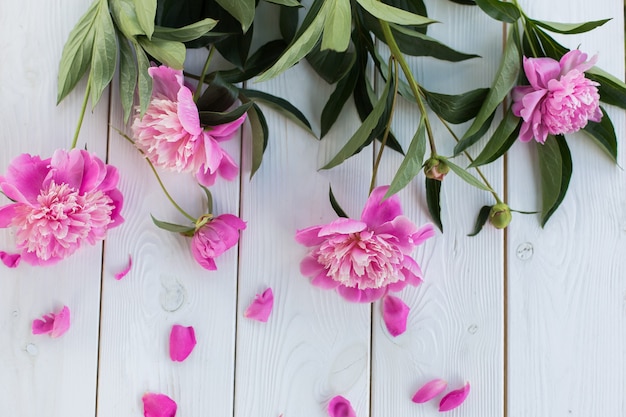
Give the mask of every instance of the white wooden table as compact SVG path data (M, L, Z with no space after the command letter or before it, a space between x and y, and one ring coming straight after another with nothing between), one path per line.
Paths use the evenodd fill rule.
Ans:
M335 219L327 198L329 182L346 211L357 217L365 203L375 150L370 147L335 170L317 171L357 128L356 112L351 109L321 143L267 108L271 139L260 171L249 181L248 126L226 147L242 167L240 181L220 182L213 188L217 212L239 213L248 225L237 247L218 259L218 272L205 271L192 260L188 239L155 228L148 215L173 222L184 220L166 200L143 158L111 128L124 128L115 88L85 119L79 142L121 170L125 224L110 231L104 244L88 247L53 267L0 268L0 414L15 417L129 417L142 415L141 397L146 391L166 393L179 404L178 416L325 417L328 400L338 394L350 399L359 417L438 416L436 403L414 404L410 398L420 385L434 377L446 378L454 389L469 380L472 388L466 403L449 415L483 417L626 416L626 173L581 135L570 138L575 168L570 188L562 207L542 230L537 215L515 215L506 233L489 226L476 237L467 237L480 206L492 203L488 194L471 188L452 175L445 179L442 199L445 234L438 233L414 254L426 274L422 287L405 289L399 296L411 307L407 333L392 339L381 320L380 305L348 304L335 293L314 288L298 269L306 249L294 242L295 230ZM14 156L26 152L47 157L56 149L69 147L78 116L85 84L55 107L58 60L69 32L90 0L0 1L0 115L0 173ZM502 25L471 7L430 0L429 15L445 23L432 27L432 35L463 51L483 56L458 65L415 58L412 63L424 85L434 91L456 93L490 85L502 48ZM624 10L621 0L570 0L534 1L522 1L529 16L552 21L577 22L612 17L612 21L591 33L558 38L567 46L599 54L599 66L621 78L624 73ZM491 183L518 210L536 210L540 205L533 147L517 143L506 158L484 169ZM321 108L332 90L303 63L274 80L253 86L288 99L309 117L318 133ZM31 335L31 320L66 304L72 310L72 327L62 338ZM186 362L172 363L167 352L169 329L173 324L194 325L199 342ZM201 192L189 176L163 175L168 187L189 212L202 214ZM428 221L422 175L400 194L407 216L419 225ZM276 304L267 324L243 318L243 312L256 293L272 286ZM403 104L394 129L406 149L415 126L414 108ZM619 135L619 165L626 166L623 145L626 123L623 111L607 106ZM385 153L378 183L388 183L400 162L399 154ZM442 155L450 152L454 143L435 122ZM11 250L14 241L10 230L0 230L0 250ZM134 268L119 282L112 276L125 266L131 253Z

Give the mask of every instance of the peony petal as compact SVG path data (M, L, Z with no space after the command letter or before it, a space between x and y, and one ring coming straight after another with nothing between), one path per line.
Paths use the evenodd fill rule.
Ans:
M129 253L129 257L127 266L121 271L115 274L114 277L116 280L120 280L127 275L130 270L132 266L132 258L130 254Z
M253 301L244 313L244 316L248 318L263 322L267 322L273 307L274 298L273 293L271 288L267 288L262 294L257 294Z
M29 154L21 154L13 159L9 165L6 176L1 178L0 185L6 196L15 201L26 203L36 203L39 194L43 183L49 172L49 167L50 159L41 160L39 156L32 156Z
M361 220L367 224L371 228L375 228L403 214L399 198L397 194L383 200L383 198L389 187L387 186L381 186L374 189L370 195L361 215Z
M218 170L219 175L223 178L227 180L231 181L235 179L239 173L239 168L235 161L232 158L226 151L222 151L222 158L219 165Z
M348 234L360 232L367 228L367 224L363 222L347 218L339 218L332 222L327 225L322 226L319 231L319 237L323 237L328 236L335 234Z
M247 115L245 112L244 114L237 119L229 123L227 123L210 127L207 131L210 136L216 140L221 142L232 138L234 133L245 120Z
M558 78L561 69L559 63L555 60L551 58L528 58L524 57L523 62L524 71L531 86L535 89L543 89L547 88L547 84L550 79Z
M318 245L325 241L325 239L320 237L319 234L320 231L323 226L318 225L316 226L312 226L301 230L297 230L295 236L295 240L299 243L309 247Z
M59 337L65 333L70 327L70 312L68 306L63 306L62 310L57 314L52 313L45 315L40 319L33 320L32 327L32 334L36 335L41 334L48 334L54 338Z
M412 398L413 403L424 403L432 399L437 396L445 390L447 386L447 382L442 379L434 379L427 383L423 386L416 392Z
M468 381L464 387L450 392L443 397L440 402L439 407L439 412L447 411L451 410L460 406L464 402L468 395L470 390L470 385Z
M144 417L173 417L176 415L177 405L173 400L164 394L147 393L143 395L142 399L144 407Z
M340 283L327 276L326 272L324 269L311 280L311 282L313 285L323 289L334 289L338 287Z
M201 134L203 129L200 124L198 109L193 99L193 95L187 87L181 87L177 94L178 105L177 112L178 117L183 128L192 135L196 136Z
M19 264L21 259L21 255L19 254L12 254L2 251L0 251L0 261L2 261L7 267L12 268L16 268Z
M400 298L390 295L386 295L383 299L382 303L383 313L383 318L386 326L390 334L395 337L405 332L406 331L407 319L410 309Z
M182 362L189 356L196 344L195 332L193 326L186 327L179 325L175 325L171 328L169 343L169 353L172 361Z
M309 254L301 261L300 266L300 271L302 275L309 277L315 276L321 272L325 274L325 270L323 266L319 263L315 257Z
M153 81L153 88L152 93L153 97L167 98L171 101L176 101L178 92L183 85L183 78L181 70L175 70L166 66L161 66L157 67L152 67L147 70Z
M349 401L345 398L341 396L336 396L329 401L328 409L328 413L330 417L356 417L356 414Z
M80 190L82 185L85 168L85 156L89 162L90 157L87 151L82 151L78 149L73 149L69 151L63 149L59 149L53 152L50 162L50 173L52 174L50 178L46 178L46 180L52 179L58 184L64 183L77 190Z
M4 228L9 227L13 219L16 215L16 209L18 206L18 204L10 204L0 208L0 228Z
M196 173L196 178L200 184L206 187L210 187L214 185L217 178L217 171L212 172L206 168L204 163L200 168Z

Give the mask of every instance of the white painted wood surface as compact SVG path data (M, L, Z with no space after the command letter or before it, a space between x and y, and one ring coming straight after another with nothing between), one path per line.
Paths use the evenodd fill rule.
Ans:
M575 167L568 197L546 228L540 229L537 216L516 214L506 234L488 227L477 237L468 238L478 208L491 202L490 195L470 188L453 176L446 178L443 189L445 231L418 248L414 256L423 267L426 283L399 294L412 309L406 334L391 339L382 323L379 302L370 306L345 303L337 294L312 287L299 271L299 262L306 250L294 242L294 230L334 219L327 197L329 182L345 210L358 217L366 199L375 151L371 147L331 171L317 171L358 127L356 112L350 109L321 143L272 111L266 111L272 137L260 171L249 181L248 128L225 146L242 167L240 180L219 182L213 189L217 213L236 213L248 222L239 245L218 259L218 272L204 271L190 257L189 240L154 228L148 215L174 222L185 220L169 205L141 156L110 127L123 128L116 90L112 90L85 120L79 142L121 169L125 224L109 232L106 243L87 248L52 268L0 268L0 407L7 416L129 417L142 415L141 395L147 391L163 392L179 402L179 416L325 416L328 399L341 394L351 401L359 417L438 416L435 402L419 406L409 401L416 388L433 377L446 378L454 389L468 380L473 388L465 405L449 414L457 416L612 416L625 415L626 351L626 239L626 175L581 134L570 139ZM70 145L82 99L82 87L55 107L57 65L66 36L90 2L86 0L0 2L3 60L0 66L0 110L3 120L0 172L20 153L47 155ZM483 58L456 65L415 58L411 61L425 87L448 94L488 85L495 71L502 46L502 27L473 8L442 1L429 1L429 14L444 23L432 28L433 35L460 50L480 54ZM529 2L522 2L531 17L571 22L614 17L606 26L586 34L559 38L566 46L600 54L598 65L620 77L624 72L623 4L616 0L604 0L592 6L582 1ZM516 144L506 162L490 165L484 172L499 193L506 186L511 207L523 210L538 209L532 146ZM321 107L332 90L305 65L299 65L274 81L248 86L287 98L307 115L318 133ZM31 320L65 304L72 309L72 328L59 340L30 334ZM194 325L199 345L184 363L171 363L167 351L167 338L172 324ZM202 214L202 193L190 177L161 174L173 195L192 214ZM422 176L400 194L407 216L419 225L428 221ZM275 308L267 324L242 317L252 298L269 286L275 291ZM394 130L406 149L414 128L413 107L402 104ZM386 151L378 183L389 182L401 158ZM621 143L626 127L623 112L608 106ZM451 151L453 140L434 122L441 154ZM126 264L130 253L135 264L127 277L117 282L112 276ZM14 240L10 230L0 230L0 250L10 250ZM626 159L620 150L620 166L626 166Z

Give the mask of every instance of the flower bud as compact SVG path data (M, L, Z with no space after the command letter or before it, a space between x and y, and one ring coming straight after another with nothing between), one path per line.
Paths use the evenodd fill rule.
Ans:
M489 220L492 225L498 229L502 229L508 226L512 219L512 215L508 206L504 203L498 203L491 207L489 215Z
M424 172L427 178L442 181L445 176L449 171L450 169L449 165L445 161L445 160L438 157L432 157L426 161L424 168Z

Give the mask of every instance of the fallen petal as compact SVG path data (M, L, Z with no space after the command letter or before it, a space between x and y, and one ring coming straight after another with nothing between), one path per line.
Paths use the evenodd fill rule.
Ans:
M439 407L439 412L447 411L451 410L460 406L464 402L468 395L470 390L470 385L468 381L464 387L450 392L444 396L440 402Z
M332 398L328 406L328 413L330 417L356 417L356 414L349 401L345 398L341 396L336 396Z
M19 254L12 254L2 251L0 251L0 261L2 261L7 267L12 268L16 268L19 264L21 259L21 255Z
M267 322L269 316L272 311L274 298L273 293L271 288L267 288L262 294L257 294L254 300L246 310L243 315L248 318L263 322Z
M40 319L33 320L32 327L32 334L36 335L41 334L48 334L54 338L62 336L70 328L70 311L67 306L63 306L62 310L58 313L50 313L45 315Z
M186 327L179 325L173 325L171 330L169 342L169 351L171 360L181 362L185 360L189 356L196 344L195 332L193 326Z
M144 406L144 417L173 417L176 415L177 405L173 400L164 394L147 393L143 395L142 399Z
M441 393L445 390L447 386L447 382L442 379L434 379L427 383L423 386L416 392L412 398L413 403L424 403L432 399Z
M132 258L130 254L129 255L128 265L121 271L115 274L114 277L116 280L120 280L127 275L130 270L132 266Z
M395 337L405 332L406 331L407 319L410 309L400 298L390 295L386 295L383 299L383 319L390 334Z

